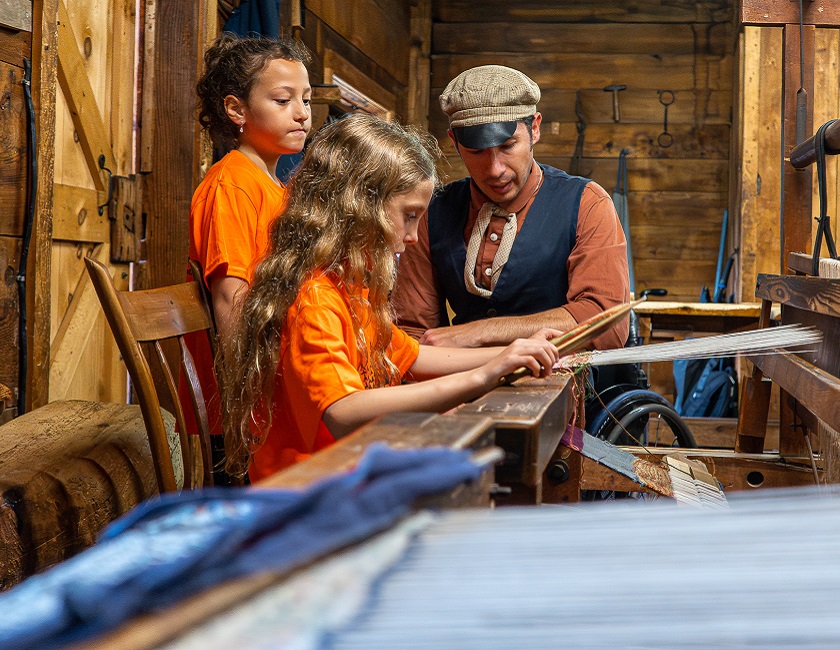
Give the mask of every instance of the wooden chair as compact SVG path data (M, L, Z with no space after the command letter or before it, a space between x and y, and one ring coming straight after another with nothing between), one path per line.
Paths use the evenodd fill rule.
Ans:
M217 345L218 337L211 291L205 281L201 264L195 260L189 258L190 275L197 284L211 323L209 340L211 349L214 359L218 358L218 350ZM211 436L211 456L213 463L215 479L219 485L246 485L247 477L233 476L229 475L224 469L225 455L222 436Z
M184 335L202 330L210 332L213 325L197 281L142 291L117 291L107 269L103 264L88 258L86 263L91 279L136 391L146 427L160 492L173 491L177 489L160 403L147 354L141 344L148 344L149 356L156 356L174 407L185 471L184 487L197 487L199 471L190 471L195 465L184 418L184 407L179 400L177 378L171 370L161 345L164 340L177 339L181 368L187 381L193 410L199 426L198 444L203 468L203 486L213 485L208 419L201 387L197 379L194 361L184 342Z
M188 261L191 275L193 279L198 285L200 294L208 314L211 323L210 336L210 340L211 348L215 357L217 352L216 348L217 336L217 329L213 307L212 295L209 288L204 279L204 274L201 264L195 260L189 259Z

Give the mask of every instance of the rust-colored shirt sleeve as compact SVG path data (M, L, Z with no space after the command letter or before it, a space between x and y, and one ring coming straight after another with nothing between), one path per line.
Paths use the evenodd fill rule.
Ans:
M441 315L440 291L431 260L427 217L423 216L418 228L418 241L401 253L399 258L396 284L392 297L397 316L397 326L415 338L419 338L426 330L449 324L445 314Z
M626 240L611 198L607 192L595 182L590 182L585 188L581 198L575 244L567 263L569 286L565 308L577 322L581 322L615 305L630 301L629 278L626 250ZM629 319L624 319L613 328L596 338L593 343L595 348L602 349L622 347L626 341L629 330Z

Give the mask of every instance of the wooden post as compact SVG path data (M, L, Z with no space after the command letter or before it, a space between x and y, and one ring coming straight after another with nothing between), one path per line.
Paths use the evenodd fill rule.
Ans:
M802 88L807 94L807 123L804 128L808 137L814 132L815 93L824 92L821 85L815 86L814 73L817 50L815 43L815 27L837 27L840 23L840 4L827 0L813 0L803 3L803 43L805 70L804 79L800 79L799 3L788 0L741 0L740 21L745 25L757 25L763 29L772 26L781 26L784 34L783 56L785 64L783 78L784 98L782 176L784 185L781 221L781 246L779 252L781 272L786 272L789 251L811 251L812 216L812 170L796 171L787 161L791 151L796 145L796 126L797 92ZM837 85L836 76L830 84Z
M765 381L761 370L754 365L752 375L742 380L738 425L736 436L735 451L739 453L762 453L764 449L771 392L771 385L769 381ZM759 321L759 328L769 327L772 301L763 299Z
M38 182L35 210L27 273L27 333L28 341L27 386L27 411L48 403L50 359L50 293L55 135L57 61L58 53L56 24L59 0L33 0L32 66L32 91L38 137L38 151L30 153L38 157Z
M758 28L746 26L741 36L739 52L740 64L736 118L737 125L733 155L735 167L732 174L736 188L733 206L735 245L740 250L735 288L735 301L753 301L757 274L778 271L779 216L781 209L781 189L780 185L783 64L782 60L783 36L782 29L775 27Z
M160 0L156 5L153 25L147 25L147 34L154 30L154 58L145 62L144 93L152 92L152 110L145 114L144 130L151 127L154 134L146 153L150 160L141 161L141 169L149 171L144 188L143 208L147 215L147 239L146 243L148 266L144 281L148 287L156 287L185 281L189 239L188 220L190 201L198 180L198 156L195 86L205 43L204 36L205 0L197 3L185 3L174 0Z

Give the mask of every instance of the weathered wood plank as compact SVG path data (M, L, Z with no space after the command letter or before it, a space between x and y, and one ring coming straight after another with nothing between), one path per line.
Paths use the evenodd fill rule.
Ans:
M726 186L729 172L727 161L712 160L636 159L629 157L627 162L629 181L631 192L662 191L686 191L715 189ZM583 158L581 164L583 171L592 171L586 175L605 187L610 188L615 184L616 159L605 159ZM567 170L570 159L538 155L538 160Z
M106 213L99 215L98 206L105 202L106 194L95 190L56 183L54 189L53 239L57 240L104 243L110 240L110 224Z
M782 31L777 28L762 28L748 27L744 29L743 68L741 79L739 118L742 134L739 175L735 180L738 187L733 221L741 226L736 233L735 244L740 250L735 288L735 301L752 300L757 273L779 270L779 216L781 210L779 168L781 152L782 60Z
M393 95L395 99L395 106L388 106L402 115L405 110L405 86L393 77L387 70L354 46L314 14L306 10L306 29L302 34L304 43L316 55L313 64L314 77L323 79L324 68L328 65L326 54L330 51L343 59L364 75L372 82Z
M573 408L573 383L569 375L557 375L529 387L525 384L499 388L460 408L458 414L470 414L487 416L493 419L496 432L496 444L507 451L506 461L496 468L496 481L503 484L521 483L528 487L537 487L547 464L556 449L570 419Z
M682 260L638 258L634 257L634 264L637 281L637 292L649 288L664 288L668 290L668 300L696 300L700 293L701 285L712 286L715 278L716 263L714 259L702 260Z
M493 424L491 419L484 415L443 416L431 413L394 413L381 417L314 455L304 462L296 464L260 482L258 487L283 488L302 488L328 475L354 467L372 442L383 442L396 449L408 449L433 445L461 449L481 449L493 444Z
M78 277L68 308L63 315L51 344L50 355L50 400L60 400L67 399L67 395L89 338L93 333L94 325L103 313L99 301L91 285L88 273L82 266L82 273ZM103 261L107 252L105 245L98 245L91 257Z
M815 93L814 100L813 122L815 129L829 120L840 117L840 83L836 83L840 76L840 29L817 28L815 33L814 86L820 90ZM827 214L832 215L831 228L834 240L838 241L839 230L837 217L840 204L840 162L837 155L826 156L827 200ZM819 195L818 182L813 182L812 187L812 204L814 213L818 214L819 204ZM816 220L811 220L811 242L815 241L815 237L818 226ZM835 123L837 128L840 134L840 123Z
M151 171L147 178L144 208L147 214L147 234L148 279L152 287L183 282L189 242L188 221L190 200L198 179L198 152L194 150L198 131L197 120L183 118L194 115L196 82L204 43L200 37L198 4L163 0L156 4L154 61L145 60L145 65L154 67L154 88L144 87L144 92L152 90L154 109L151 117L154 134L151 157L147 162Z
M670 0L666 3L656 0L637 0L631 3L605 3L598 0L577 0L573 2L558 2L554 0L535 0L526 4L520 3L511 3L507 0L487 0L481 3L476 3L470 0L433 0L433 16L435 21L445 22L509 21L598 23L605 22L638 23L663 22L667 23L724 22L731 19L732 0L720 3L699 3L692 0Z
M18 286L15 280L20 262L21 238L0 237L0 271L4 280L0 284L0 341L5 342L0 348L0 383L13 389L18 386L19 352L18 332L19 322L19 293Z
M649 300L636 306L634 310L640 318L650 320L651 336L656 336L656 332L661 329L721 333L725 333L742 329L748 326L757 327L760 310L760 303L717 303L677 302L669 300Z
M635 159L631 157L627 160L629 181L631 193L660 191L671 192L688 192L699 189L705 190L725 187L728 179L728 161L717 160ZM615 158L583 158L581 164L583 175L610 189L615 185L617 163ZM449 154L441 161L440 170L447 182L468 176L467 171L460 158ZM570 156L560 157L542 155L537 144L535 148L535 156L538 161L561 169L569 169Z
M664 226L652 226L640 215L638 224L631 224L631 239L634 258L643 259L647 258L677 260L683 261L700 259L707 260L716 260L719 241L719 231L712 226L704 228L704 223L696 224L684 219L674 219L672 224Z
M765 274L760 274L757 279L755 294L757 298L781 303L788 306L836 317L840 317L840 282L834 279L793 276L785 276Z
M604 23L588 25L518 21L514 22L435 23L433 29L434 49L437 54L468 54L485 52L530 53L573 52L603 54L627 54L668 55L702 53L723 56L730 50L731 23L706 24Z
M796 396L797 400L817 417L836 430L840 429L840 379L795 356L767 355L748 358L761 370L764 375L778 384L784 390Z
M28 310L28 327L27 408L34 408L47 403L49 398L50 295L51 262L51 246L55 134L56 73L58 53L56 26L59 0L34 0L33 5L33 43L40 43L39 47L33 49L33 99L37 116L39 181L36 195L35 216L28 268L27 298Z
M405 10L399 11L394 3L389 7L373 0L344 0L340 4L327 0L308 0L305 7L343 38L387 71L395 80L406 86L408 82L408 64L410 41L410 29L409 18Z
M663 128L662 123L625 125L612 123L587 125L582 157L589 158L611 157L616 159L621 149L629 149L630 157L728 160L730 131L729 127L724 125L709 125L699 128L688 125L669 125L669 131L674 139L672 147L664 148L658 144L657 139ZM574 152L577 138L577 130L574 123L549 123L546 128L542 128L539 149L541 155L557 156L570 155ZM452 147L451 140L447 137L445 141Z
M699 418L684 418L700 448L707 448L734 449L738 418ZM767 449L778 449L778 426L776 426L769 428L766 443Z
M109 53L108 86L110 90L108 116L109 134L116 165L111 171L116 175L128 175L134 172L136 168L133 153L136 91L134 62L135 58L136 10L135 3L117 2L113 6L109 37Z
M443 87L460 72L475 66L503 63L527 74L541 87L590 88L602 88L615 82L616 70L632 77L632 82L622 77L621 82L638 89L658 90L666 88L676 91L694 91L697 86L697 68L699 60L708 59L708 75L703 86L715 91L731 87L733 56L707 57L700 55L665 55L657 57L631 54L545 53L511 53L504 55L501 62L499 54L432 55L432 78L434 87Z
M140 115L141 125L139 137L138 156L139 172L147 173L152 171L153 154L155 139L155 123L154 119L155 101L155 63L157 12L157 5L156 0L144 0L137 5L141 13L138 18L142 26L142 31L139 35L139 57L138 68L140 103Z
M8 64L18 67L22 69L24 57L31 58L32 33L28 31L19 31L0 26L0 60Z
M578 120L575 110L576 96L580 94L582 111L589 128L597 124L613 124L613 104L611 95L599 88L581 90L551 86L541 88L541 98L538 109L543 116L543 130L550 132L552 122L575 124ZM708 125L729 125L732 102L731 88L716 90L701 89L682 92L670 107L668 116L669 128L679 125L703 126ZM655 90L629 87L619 95L622 126L634 124L656 124L660 127L656 134L662 131L663 109ZM439 138L447 136L448 119L439 106L439 97L444 87L438 87L431 90L430 124L429 130ZM616 78L625 76L617 73Z
M0 3L0 18L4 27L7 27L25 32L31 32L32 28L32 20L31 1L27 0L3 0Z
M798 3L793 3L786 0L743 0L740 4L739 21L744 24L773 25L799 24L799 8ZM831 0L812 0L808 2L803 2L803 23L810 25L836 26L840 24L840 6Z
M652 158L729 160L729 126L711 125L704 128L697 128L686 125L669 125L669 132L674 138L672 147L664 148L658 144L657 139L663 128L662 124L631 125L609 123L588 125L585 134L583 153L584 158L611 158L617 161L619 152L623 149L628 149L631 157ZM574 123L543 123L540 140L536 148L542 156L571 156L576 147L577 131ZM454 144L448 135L444 135L439 141L444 154L456 155Z
M27 120L23 84L23 68L0 62L0 149L0 235L11 235L22 236L25 216L28 156Z
M676 222L700 223L708 220L710 212L717 214L714 220L720 226L723 211L727 206L727 196L724 189L718 192L710 191L637 191L631 182L628 197L628 210L632 224L634 215L640 215L638 219L653 226L665 225Z
M811 26L804 26L802 48L805 57L804 78L800 79L800 31L798 26L785 26L784 31L784 119L783 124L784 142L783 155L787 159L795 146L809 137L814 131L814 67L812 63L815 57L815 29ZM783 269L790 252L810 250L812 225L812 188L813 169L797 170L790 165L783 165L783 183L781 247L777 269ZM801 137L797 137L798 122L798 108L800 97L804 98L805 120Z
M104 155L104 165L113 171L117 169L116 162L100 110L97 105L92 87L85 69L78 42L71 25L64 0L59 0L58 28L58 81L71 114L90 174L97 190L106 190L104 175L98 164L99 157Z
M410 19L412 44L409 55L409 82L406 90L407 98L406 122L424 129L428 129L430 98L430 59L432 35L431 0L420 0L411 7L411 15Z

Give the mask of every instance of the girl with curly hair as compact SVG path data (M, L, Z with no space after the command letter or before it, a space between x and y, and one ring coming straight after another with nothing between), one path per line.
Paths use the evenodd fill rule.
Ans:
M249 472L251 481L261 479L304 458L378 416L395 411L444 411L497 387L501 376L526 365L535 376L547 376L558 355L547 339L561 334L555 330L542 330L529 339L519 339L506 348L449 348L422 346L394 325L389 295L394 283L398 254L417 240L417 228L438 182L435 169L437 145L432 137L364 114L338 121L318 131L291 183L286 211L273 223L268 254L258 266L230 345L232 353L225 380L225 442L230 473Z

